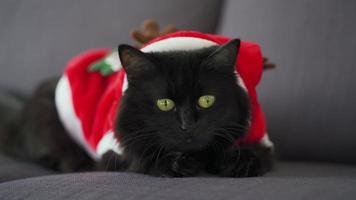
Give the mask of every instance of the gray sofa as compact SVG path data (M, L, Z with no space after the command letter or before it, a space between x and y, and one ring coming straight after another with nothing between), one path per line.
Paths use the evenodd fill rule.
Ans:
M139 25L146 18L156 18L161 24L174 23L181 29L189 29L220 34L255 41L261 44L265 55L279 66L276 70L266 72L259 88L259 96L266 113L270 135L276 146L278 159L275 170L262 177L241 179L209 177L181 178L158 178L137 174L128 173L96 172L69 174L58 174L30 163L0 155L0 199L181 199L355 199L356 193L356 99L356 11L356 1L352 0L339 1L335 0L314 1L308 0L293 1L277 0L260 1L256 0L182 0L120 1L108 0L104 1L84 0L72 1L6 0L0 2L0 87L28 95L40 81L48 77L60 74L67 60L82 50L95 47L112 47L122 43L132 43L128 35L129 31ZM11 114L10 110L20 109L20 105L12 95L0 92L0 111L2 116Z

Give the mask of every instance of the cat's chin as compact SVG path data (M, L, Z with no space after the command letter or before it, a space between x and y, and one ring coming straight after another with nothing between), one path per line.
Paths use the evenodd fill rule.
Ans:
M182 142L177 144L166 145L169 147L167 149L170 151L189 152L198 151L201 151L207 148L208 145L204 143L195 142L191 141L184 141L186 142Z

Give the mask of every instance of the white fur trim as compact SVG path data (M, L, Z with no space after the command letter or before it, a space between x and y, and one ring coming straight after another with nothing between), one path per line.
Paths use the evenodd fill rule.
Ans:
M107 56L104 60L105 62L111 66L113 71L119 71L122 67L121 61L120 60L119 55L117 51L112 52L109 56Z
M265 133L265 134L261 140L260 139L260 144L264 147L273 148L274 146L273 142L271 141L268 135L268 133Z
M243 88L246 93L247 91L247 89L245 84L243 80L236 70L235 68L235 74L237 78L238 84L239 86Z
M142 48L141 51L146 53L151 52L176 51L179 50L196 50L202 48L210 47L211 46L218 45L218 44L212 41L200 38L192 37L172 37L174 38L169 38L155 42ZM240 76L238 74L236 70L235 69L235 73L237 77L238 81L238 85L239 85L246 91L248 90L247 89L244 82ZM124 92L127 88L127 79L126 74L124 80L124 85L122 91Z
M141 49L142 52L160 52L165 51L184 50L196 50L201 48L208 47L215 45L217 45L217 43L204 39L192 37L171 37L173 38L169 38L155 42Z
M87 153L94 159L98 159L97 155L92 149L86 141L84 136L81 123L78 117L77 117L73 108L74 108L72 100L72 94L68 78L64 74L60 79L57 85L55 93L55 102L57 110L60 120L64 126L70 137L86 150Z
M115 137L114 132L112 131L108 131L99 142L97 148L97 154L101 157L107 152L110 150L111 150L120 155L123 153L123 149L120 145L120 144Z
M122 91L123 94L124 92L124 90L125 92L128 87L127 75L125 74L123 82Z

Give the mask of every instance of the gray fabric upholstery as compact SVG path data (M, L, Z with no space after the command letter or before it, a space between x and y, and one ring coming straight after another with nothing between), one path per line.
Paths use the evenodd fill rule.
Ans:
M32 163L28 163L23 161L20 161L10 158L7 156L0 154L0 183L3 182L12 180L38 176L53 174L55 172L49 171L51 170L44 169Z
M146 19L153 18L157 20L163 25L174 23L178 28L211 32L215 31L220 11L221 2L217 0L182 0L178 1L172 0L152 0L148 1L132 0L128 1L122 0L108 0L99 2L94 0L60 1L50 1L34 0L30 1L20 0L6 0L0 2L0 70L0 85L21 90L28 93L41 81L47 77L57 75L61 73L66 62L75 55L88 48L103 47L113 48L120 43L132 43L128 33L140 25Z
M219 33L259 42L264 50L265 55L278 65L278 69L265 73L259 89L259 95L267 116L270 135L275 142L281 156L285 158L338 161L356 163L356 153L355 149L356 141L356 108L354 104L356 99L356 66L355 62L356 42L356 11L356 1L348 0L340 2L336 0L314 1L305 0L295 1L273 0L264 1L254 0L228 0L225 4L220 26Z
M317 177L351 177L356 178L356 165L352 165L340 164L324 162L310 162L304 161L300 162L296 161L277 161L276 164L275 169L270 172L266 174L266 176L273 177L286 177L284 178L292 177L296 178L297 177L310 177L308 178Z
M237 199L252 200L269 199L274 200L283 199L314 199L333 200L352 199L356 194L356 167L322 164L309 164L281 163L278 170L267 177L255 178L217 178L211 177L199 178L158 178L138 174L122 173L87 173L60 175L43 177L14 181L0 184L0 196L4 199L10 200L15 199L33 199L37 200L46 199L120 199L187 199L191 200L196 199Z

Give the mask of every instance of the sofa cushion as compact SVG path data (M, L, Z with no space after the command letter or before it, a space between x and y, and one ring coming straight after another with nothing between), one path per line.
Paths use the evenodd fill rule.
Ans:
M276 171L271 173L264 177L252 178L221 178L211 177L179 178L160 178L131 173L100 172L94 173L83 173L59 175L50 176L26 179L8 182L0 184L0 196L4 199L34 199L38 200L45 199L132 199L202 199L206 200L213 199L268 199L274 200L283 199L306 199L321 199L325 200L330 199L352 199L356 194L356 167L332 164L283 162L278 164Z
M292 161L277 161L276 164L275 169L265 175L271 177L289 177L293 178L308 177L306 178L318 177L322 178L329 177L351 177L356 178L356 165L351 165L332 163L324 162Z
M43 168L35 164L17 160L9 157L2 154L0 154L0 183L3 182L12 180L25 178L29 177L33 177L47 175L55 173L51 171Z
M285 158L337 161L356 163L356 133L356 108L355 104L356 96L356 70L355 63L356 41L355 37L356 33L356 1L345 1L341 3L335 0L313 1L305 0L295 1L273 0L262 1L256 0L226 0L224 8L219 33L256 41L262 45L265 55L278 65L277 69L265 73L259 89L260 98L266 113L270 135L276 144L277 150Z
M121 43L128 43L133 44L129 36L129 32L138 27L145 19L152 18L157 20L163 25L174 23L178 28L214 32L217 24L220 11L221 2L217 0L187 0L173 1L161 0L145 1L135 0L125 1L109 0L101 2L94 0L60 1L46 1L36 0L30 1L15 0L11 1L0 1L0 25L1 29L0 36L0 85L28 92L40 81L47 77L56 75L61 73L66 62L72 57L89 48L102 47L114 48Z

